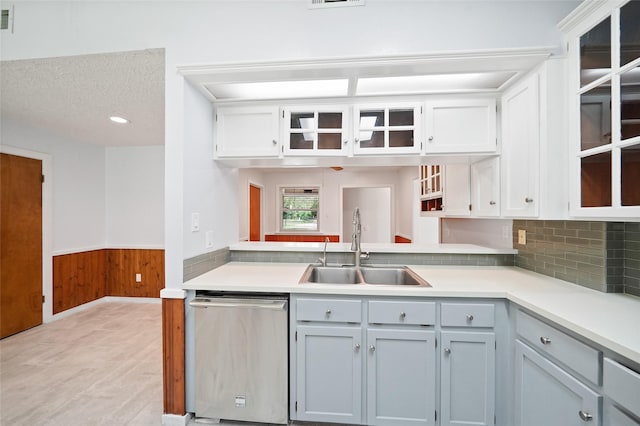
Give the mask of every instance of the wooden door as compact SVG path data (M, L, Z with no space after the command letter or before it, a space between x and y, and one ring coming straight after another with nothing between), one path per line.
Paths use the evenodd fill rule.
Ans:
M250 241L261 241L261 188L253 185L249 185L250 198L249 203L249 215L250 221L249 227Z
M0 308L0 339L43 323L42 322L42 161L6 154L0 154Z

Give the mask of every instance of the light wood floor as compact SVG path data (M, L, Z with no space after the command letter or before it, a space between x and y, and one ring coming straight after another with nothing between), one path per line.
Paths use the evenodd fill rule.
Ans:
M0 425L65 425L131 425L136 426L161 425L163 412L161 317L161 305L153 303L137 303L105 302L67 317L26 331L0 341Z

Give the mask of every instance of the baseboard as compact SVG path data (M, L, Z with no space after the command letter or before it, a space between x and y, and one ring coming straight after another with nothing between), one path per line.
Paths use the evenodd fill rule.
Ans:
M67 317L76 313L84 311L104 303L120 302L125 303L148 303L161 304L161 298L124 297L106 296L99 299L94 300L64 311L53 315L48 321L43 321L46 323L58 320Z
M185 426L189 423L192 418L192 413L186 413L185 415L167 414L162 414L162 426Z

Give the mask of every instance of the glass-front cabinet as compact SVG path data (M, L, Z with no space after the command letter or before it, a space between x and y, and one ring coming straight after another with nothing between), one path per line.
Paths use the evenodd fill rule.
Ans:
M574 151L571 213L576 216L625 217L640 217L640 1L620 2L616 6L606 11L593 12L597 15L577 26L569 38L570 57L573 62L570 88L576 114L572 129Z
M422 148L420 139L422 127L421 113L422 109L421 104L405 104L401 105L359 105L355 107L354 118L354 136L355 140L354 149L354 154L399 154L420 153Z
M348 126L347 107L334 106L318 107L303 106L305 107L292 107L283 109L283 146L282 150L285 155L345 155L348 144Z

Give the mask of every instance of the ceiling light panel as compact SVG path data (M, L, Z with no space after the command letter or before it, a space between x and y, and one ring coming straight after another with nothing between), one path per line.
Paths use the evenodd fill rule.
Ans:
M242 99L273 99L296 98L333 97L346 96L348 92L348 79L336 79L332 80L281 81L217 84L205 84L206 89L217 99L221 100Z
M387 95L398 94L431 93L454 91L496 90L517 73L513 71L505 72L471 73L407 76L366 78L360 78L357 87L357 95Z

